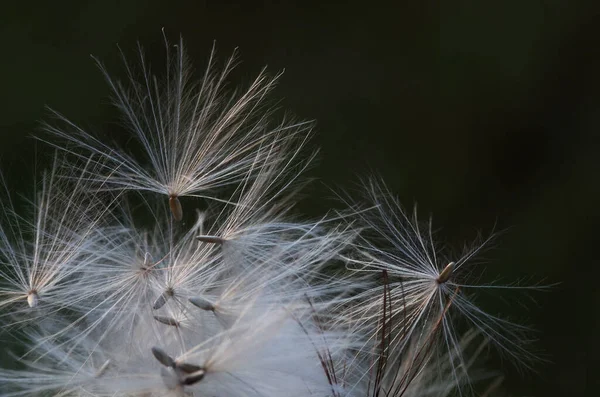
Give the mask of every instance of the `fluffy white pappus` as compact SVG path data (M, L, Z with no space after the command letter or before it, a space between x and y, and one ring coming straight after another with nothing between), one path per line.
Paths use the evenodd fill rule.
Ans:
M146 155L144 159L138 159L120 148L106 143L58 115L66 124L66 128L47 126L48 133L76 145L71 149L48 142L79 157L98 156L101 173L87 175L91 181L102 183L101 189L147 191L168 196L174 219L181 220L184 212L178 197L191 196L219 199L213 191L224 186L242 182L250 170L257 171L273 162L282 162L281 158L290 159L298 142L304 142L311 130L311 123L283 121L273 126L274 108L268 106L267 98L278 77L269 78L263 70L246 90L226 90L227 79L235 64L235 53L219 70L212 52L203 77L197 81L193 76L182 41L173 46L165 41L167 52L167 70L164 78L157 78L151 73L140 47L140 78L131 66L124 60L129 82L124 84L113 80L100 64L100 67L113 91L116 106L122 111L126 125L133 133Z
M288 119L272 124L277 112L267 99L279 76L270 79L263 70L244 90L228 90L227 81L235 63L235 54L222 65L216 65L214 48L203 77L195 80L181 41L173 46L165 41L167 52L165 77L157 79L139 50L139 67L124 60L127 82L114 81L99 62L126 125L139 147L129 151L83 130L58 114L61 126L47 126L50 144L65 154L45 176L30 219L19 213L4 182L7 200L0 212L0 318L9 336L22 340L26 352L13 358L14 369L0 369L0 396L163 397L240 396L400 397L465 395L475 391L474 381L491 379L488 374L475 371L475 363L486 344L477 345L475 335L526 366L536 358L525 346L527 329L486 312L474 304L468 291L521 287L472 283L474 257L492 238L480 240L458 257L445 253L434 241L430 223L420 224L415 213L408 215L383 184L375 179L366 182L368 205L346 200L350 209L307 221L293 214L305 181L301 177L316 155L307 150L312 124ZM463 336L460 323L466 322L475 330ZM187 201L201 204L203 210L189 211Z
M242 316L230 327L179 355L170 356L168 351L158 347L159 353L154 355L164 364L165 385L170 388L180 388L184 392L203 395L258 396L322 396L341 395L345 386L332 370L333 362L342 363L347 359L348 337L319 328L314 320L314 315L310 306L300 302L296 307L292 305L280 306L274 305L268 310L254 311L252 305L248 306L246 314ZM172 358L166 360L165 355ZM199 376L190 378L194 374Z
M113 226L103 228L98 232L102 235L88 251L88 256L93 259L93 265L83 269L76 285L80 298L77 312L81 319L85 318L88 331L94 328L103 329L105 335L118 329L122 332L131 335L138 323L154 316L165 317L154 312L169 302L173 305L178 305L183 309L189 305L188 298L213 287L221 271L219 267L221 254L216 247L200 245L194 238L197 232L195 227L180 235L172 231L167 210L154 214L163 220L150 231L136 226L129 212L124 211L121 218L115 216Z
M91 265L94 260L87 255L90 246L94 244L98 236L96 232L100 224L104 222L105 214L109 213L111 204L106 204L98 197L89 197L89 187L84 179L75 172L72 181L66 182L56 177L57 164L55 160L53 168L45 174L35 200L29 204L33 211L30 217L17 214L8 186L2 181L5 193L0 230L0 308L16 322L27 322L49 316L63 309L71 309L77 306L79 298L73 288L78 283L78 276L84 268Z
M249 300L229 327L208 324L211 314L197 307L191 307L183 313L171 300L160 309L161 316L143 317L132 323L131 333L113 327L109 332L98 329L88 332L72 327L72 335L63 333L60 337L49 338L47 333L56 333L51 325L29 336L36 349L21 365L26 365L24 370L0 370L0 381L4 386L2 396L41 395L108 396L188 396L219 395L242 396L361 396L358 386L349 382L360 377L349 373L353 350L364 343L341 330L324 327L319 321L320 313L307 299L285 305L260 303L260 299ZM56 328L63 329L62 325L56 324Z
M299 174L286 172L292 161L282 164L274 163L261 169L256 177L248 177L235 191L228 201L236 203L232 206L221 204L221 211L201 213L197 238L199 244L218 246L222 253L222 268L229 279L220 293L219 302L244 299L244 294L240 294L239 289L251 294L260 289L264 294L271 290L278 297L292 294L291 299L297 299L300 295L316 296L315 288L319 288L316 282L324 279L323 269L344 250L357 235L357 230L337 219L328 217L315 221L296 221L289 213L297 197L299 185L295 181ZM336 283L331 276L325 278L332 283L323 287L332 292ZM295 283L293 288L290 283Z
M222 245L226 248L230 246L243 247L251 254L252 250L264 252L284 242L289 233L300 230L304 232L309 225L292 222L289 213L297 201L300 190L307 182L300 179L301 174L310 164L314 154L305 159L300 158L306 139L293 145L293 141L289 140L289 156L283 157L274 147L265 160L266 164L258 169L250 169L243 180L230 195L226 202L234 205L213 204L211 209L205 216L210 223L208 228L204 223L198 241Z
M239 280L239 282L229 282L230 287L243 282L247 290L277 291L277 294L289 295L294 299L304 295L311 297L318 296L320 287L332 293L339 281L326 274L325 270L338 255L352 240L356 235L354 230L328 224L325 220L314 222L263 225L263 231L270 230L273 234L269 243L258 235L248 239L227 241L222 244L223 266L228 269L230 278ZM250 244L252 240L255 244Z
M372 334L375 341L385 326L391 330L389 343L390 349L402 352L417 338L430 338L429 334L422 331L434 323L435 337L444 343L451 354L462 355L456 329L458 319L466 320L504 354L520 365L528 366L538 358L527 348L529 328L508 321L480 309L469 297L468 291L472 289L531 289L539 287L523 287L508 285L467 283L467 278L472 271L468 266L476 254L490 241L491 237L476 244L459 257L446 257L434 242L430 222L424 225L418 222L415 212L412 216L407 214L381 181L373 179L367 182L368 199L374 206L371 211L358 212L366 230L356 245L356 251L347 257L348 268L357 273L372 274L376 284L354 297L359 304L349 306L343 317L348 321L354 321L356 328ZM382 309L388 314L382 321Z
M48 335L66 327L58 322L37 331L27 333L33 347L26 359L18 359L18 364L24 369L16 370L0 369L0 382L3 386L0 395L6 397L40 395L69 396L118 396L133 395L146 396L163 389L163 383L160 376L153 376L161 368L152 358L143 342L123 337L125 335L117 332L101 342L94 332L85 332L75 326L70 327L70 331L57 337ZM130 394L126 392L131 388L135 388L140 394ZM72 344L72 340L78 340L78 344ZM149 339L147 343L155 342Z
M330 309L339 293L335 285L319 287L293 277L280 277L280 267L257 263L243 272L225 270L213 288L198 291L199 295L189 299L190 305L186 307L172 298L164 306L155 311L155 318L165 333L156 347L175 361L195 370L183 371L169 363L170 359L162 359L167 363L162 371L167 386L182 393L196 390L193 386L197 381L199 393L209 393L241 395L305 395L310 392L319 395L351 395L341 390L352 385L351 390L358 390L358 386L350 382L360 378L355 374L357 367L352 356L354 350L365 346L361 335L348 334L346 329L332 326ZM296 372L308 371L301 360L297 359L292 347L305 355L310 347L312 360L305 362L311 372L320 379L323 375L327 381L327 393L323 394L307 377L300 374L277 374L287 365ZM308 250L296 258L302 268L306 260L314 266L319 266ZM263 350L269 352L268 361L262 369L258 367ZM301 338L296 341L284 343L289 338ZM225 261L219 268L229 269ZM289 261L289 267L299 266ZM238 385L235 379L247 385ZM316 254L316 258L322 258L322 254ZM259 360L254 363L246 360Z

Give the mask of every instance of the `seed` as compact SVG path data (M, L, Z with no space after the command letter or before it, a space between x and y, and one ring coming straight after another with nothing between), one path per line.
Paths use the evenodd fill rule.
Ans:
M205 372L202 368L200 370L192 374L186 376L181 379L181 383L184 385L192 385L198 382L204 378Z
M174 367L175 365L175 361L165 352L161 349L157 347L152 347L151 350L155 358L162 364L167 367Z
M30 307L33 308L38 306L39 302L39 297L36 290L31 290L27 295L27 301Z
M176 368L187 374L192 374L199 371L203 370L202 367L192 364L184 363L180 363L182 364L176 363Z
M196 239L202 242L222 245L225 241L224 239L216 236L201 235L196 237Z
M171 317L161 316L153 316L155 320L166 325L172 326L179 327L180 323L175 319Z
M215 310L215 306L213 303L206 299L201 297L191 297L193 298L189 298L189 302L201 309L204 310L209 311L213 311Z
M455 262L450 262L441 272L436 280L438 284L442 284L448 281L452 275Z
M169 288L158 297L155 301L153 305L153 310L157 310L164 306L169 299L174 295L174 291L170 288Z
M177 196L175 195L170 195L169 198L169 205L174 218L177 221L181 221L183 216L183 213L181 204Z

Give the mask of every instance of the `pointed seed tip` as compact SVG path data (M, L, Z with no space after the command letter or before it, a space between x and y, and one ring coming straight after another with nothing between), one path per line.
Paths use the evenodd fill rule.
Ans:
M456 262L450 262L440 273L436 280L438 284L442 284L447 282L450 278L452 275L455 263Z
M175 365L175 361L165 352L161 349L157 347L152 347L151 349L152 353L157 360L158 361L162 364L167 367L174 367Z

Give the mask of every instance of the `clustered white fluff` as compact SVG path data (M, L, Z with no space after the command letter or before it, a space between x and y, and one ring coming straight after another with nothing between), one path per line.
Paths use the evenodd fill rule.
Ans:
M273 125L276 114L266 97L276 81L263 72L244 90L228 89L226 82L235 60L234 56L219 68L212 54L204 76L195 81L181 44L168 47L166 77L156 78L143 58L137 67L126 63L127 83L114 82L103 69L131 136L126 149L87 132L60 116L59 126L48 125L45 140L58 149L53 165L45 175L27 214L19 211L5 182L0 233L0 316L4 338L14 338L27 348L10 352L9 367L0 370L0 394L6 396L36 395L69 396L442 396L471 393L474 381L486 377L473 369L483 345L490 342L518 361L528 363L534 358L523 345L525 328L478 309L466 293L471 288L499 287L469 284L465 268L486 240L457 257L445 257L434 244L430 226L407 214L381 182L373 177L362 184L367 193L362 199L341 198L348 208L312 221L300 220L290 213L305 182L300 178L315 156L306 148L312 125L287 119ZM457 317L469 322L471 330L466 332L457 326ZM487 384L498 384L494 374Z

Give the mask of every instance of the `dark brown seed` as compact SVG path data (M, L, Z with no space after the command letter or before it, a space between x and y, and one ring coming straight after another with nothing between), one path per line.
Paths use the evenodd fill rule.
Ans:
M205 371L201 369L201 370L198 371L192 374L185 376L180 382L184 385L192 385L202 380L205 374Z
M187 374L192 374L199 371L203 370L202 367L192 364L184 363L180 363L182 364L176 363L176 368Z
M202 242L222 245L225 241L225 240L221 238L216 236L201 235L196 237L197 240Z
M166 325L172 326L179 327L180 323L175 319L171 317L161 316L153 316L155 320Z
M169 205L174 218L177 221L181 221L183 216L183 213L181 204L177 196L173 195L172 195L170 196L169 197Z
M151 351L156 359L162 364L167 367L174 367L175 365L175 361L165 352L161 349L157 347L152 347Z

